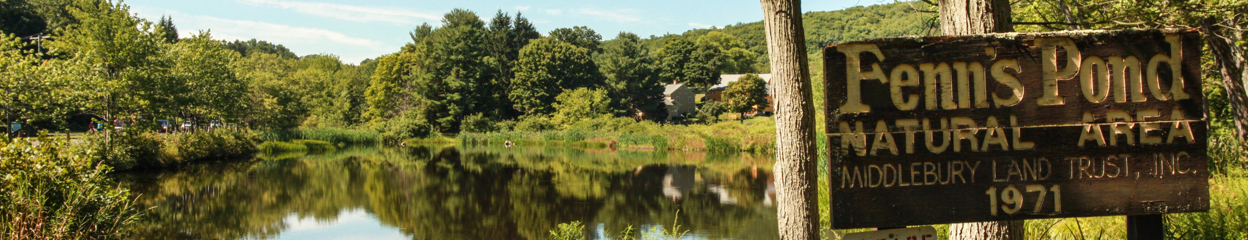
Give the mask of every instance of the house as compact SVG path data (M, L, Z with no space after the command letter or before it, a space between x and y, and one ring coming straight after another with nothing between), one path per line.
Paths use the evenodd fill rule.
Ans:
M692 113L696 112L695 94L686 86L683 84L665 84L664 99L668 112L668 116L666 120L670 121L673 117L680 116L687 113Z
M713 86L708 89L703 101L722 101L722 94L726 89L730 83L738 81L742 77L747 74L722 74L719 83ZM773 101L771 96L772 89L770 85L771 74L755 74L766 82L766 90L768 94L766 98L769 104L766 108L756 110L765 114L774 112L772 106Z

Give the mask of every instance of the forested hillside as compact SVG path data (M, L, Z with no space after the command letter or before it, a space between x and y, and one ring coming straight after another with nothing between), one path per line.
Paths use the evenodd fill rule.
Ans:
M909 3L899 2L897 3L854 7L842 10L818 12L808 12L803 15L808 50L812 53L816 53L829 44L873 38L915 35L931 35L940 34L935 14L917 12L911 6L922 8L930 8L926 3L918 2ZM755 67L762 72L768 72L764 26L762 20L755 22L734 24L719 28L690 30L680 35L652 36L643 42L652 49L658 49L667 39L678 36L683 36L689 39L696 39L715 30L735 36L745 45L746 49L758 54Z

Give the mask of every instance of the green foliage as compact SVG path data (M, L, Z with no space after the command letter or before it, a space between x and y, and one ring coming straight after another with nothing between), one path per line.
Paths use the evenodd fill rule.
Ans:
M319 140L329 142L336 144L363 144L376 143L381 140L381 134L373 130L361 130L325 127L320 127L316 128L303 128L298 130L299 139Z
M601 89L595 90L591 90L587 88L577 88L577 89L565 92L556 97L557 102L554 104L555 112L551 118L552 123L565 129L569 128L573 123L586 119L601 118L608 118L615 114L610 106L611 102L606 91Z
M586 239L583 233L585 226L579 221L574 221L569 223L562 223L558 224L556 228L551 230L550 231L551 238L555 240L582 240Z
M277 55L265 53L258 53L242 59L235 67L236 74L247 81L249 91L247 101L251 111L247 115L247 121L251 126L263 129L292 129L300 125L307 114L306 108L301 101L303 90L297 85L290 83L290 76L296 68L295 61L282 58Z
M498 73L495 80L497 83L493 92L499 99L500 106L513 106L512 102L508 95L512 80L515 76L513 70L519 55L519 51L533 39L542 37L529 21L518 12L513 20L510 15L499 10L490 21L488 32L488 43L487 47L490 55L497 63L496 69ZM503 108L501 118L510 118L519 114L514 108Z
M511 87L510 96L516 109L526 114L548 114L554 111L551 106L559 95L566 89L587 88L596 88L602 85L603 79L602 75L591 59L589 50L566 43L545 39L538 39L521 49L514 71L516 75Z
M657 53L659 75L662 82L677 82L685 84L697 92L705 91L709 87L719 82L722 66L721 50L710 41L704 41L704 44L696 44L682 37L677 37L666 41Z
M79 80L81 75L86 75L87 71L77 60L43 60L35 52L22 50L29 47L15 36L0 33L0 121L8 122L45 121L61 124L67 114L85 106L84 102L94 96L90 86Z
M250 39L252 40L244 41L236 40L232 42L225 43L225 48L238 52L243 57L249 57L256 54L272 54L285 59L298 59L297 55L282 45L270 43L269 42L255 39Z
M167 43L175 43L179 41L179 37L176 26L172 23L172 17L162 16L160 20L157 25L156 30L161 38Z
M207 118L221 118L231 122L241 119L248 106L241 99L246 97L248 90L247 82L236 75L234 69L240 55L223 47L221 43L212 39L210 33L202 32L173 44L165 56L171 60L169 75L161 88L161 92L152 97L160 103L150 111L159 116L199 116Z
M380 137L382 142L392 143L412 138L423 138L436 135L437 130L422 117L409 112L388 121L380 122L373 122L372 127L373 131L380 133Z
M548 117L540 116L533 116L527 115L521 117L519 121L515 124L514 129L516 131L534 132L538 132L556 129L558 126L552 123Z
M109 166L97 164L98 160L90 157L92 153L71 149L63 140L40 137L37 144L24 139L18 139L0 144L0 227L0 238L13 239L24 239L34 237L53 239L93 239L124 238L119 232L138 219L141 212L133 203L128 190L116 186L107 175L111 170Z
M480 114L475 114L466 117L463 122L461 128L461 132L489 132L497 130L491 119L486 118Z
M754 66L756 60L760 55L745 49L745 45L734 36L718 31L713 31L697 38L697 45L709 45L719 49L721 61L723 67L722 71L726 74L733 74L756 73Z
M206 131L169 134L160 134L152 132L130 131L119 132L111 137L111 144L103 135L88 136L82 144L106 164L118 170L171 168L198 162L246 158L257 152L257 145L261 138L250 131L237 131L225 129L220 129L213 131Z
M728 111L727 104L722 102L716 101L708 101L703 103L698 109L697 116L698 120L704 123L712 123L716 122L720 120L719 116L727 112Z
M443 27L433 30L431 34L413 48L416 52L418 63L412 66L412 86L416 86L413 93L419 96L425 107L416 109L440 130L447 131L455 131L459 129L460 121L466 116L479 113L492 118L501 115L499 90L500 84L494 77L498 61L489 56L490 53L486 47L488 33L482 22L473 12L457 9L444 16Z
M730 83L727 88L723 93L725 108L729 111L737 112L743 114L740 118L744 119L744 113L763 109L767 107L768 103L765 97L767 96L766 83L763 79L753 74L746 74L737 81Z
M599 47L602 37L594 31L584 26L575 26L572 28L558 28L551 31L549 37L554 40L560 42L568 43L578 47L587 49L592 53L601 53L602 49Z
M597 56L596 62L606 79L604 87L608 90L608 95L613 101L612 109L624 110L623 115L639 120L644 119L666 119L668 113L663 102L664 83L660 79L655 70L653 58L641 44L638 36L631 33L622 32L614 40L605 45L605 52Z

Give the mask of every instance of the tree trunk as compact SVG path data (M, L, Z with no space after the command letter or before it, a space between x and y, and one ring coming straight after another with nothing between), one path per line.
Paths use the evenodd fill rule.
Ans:
M791 240L804 239L819 239L819 212L817 196L817 152L815 146L813 99L800 5L800 0L761 0L774 90L777 132L775 174L776 181L779 235L781 239Z
M1010 0L942 0L939 4L939 15L942 32L947 35L963 35L982 34L996 32L1013 32L1013 26L1011 20ZM1025 230L1023 220L1010 221L951 224L950 229L950 239L1023 239Z
M1235 43L1242 40L1242 30L1228 29L1218 25L1229 26L1237 26L1236 17L1232 16L1224 19L1209 18L1201 23L1201 29L1220 69L1225 90L1229 100L1235 127L1237 133L1236 138L1242 142L1248 139L1248 92L1244 89L1248 79L1248 61L1242 48L1238 47Z
M940 0L939 5L939 18L943 35L964 35L981 34L997 32L1010 32L1014 31L1011 19L1010 0Z

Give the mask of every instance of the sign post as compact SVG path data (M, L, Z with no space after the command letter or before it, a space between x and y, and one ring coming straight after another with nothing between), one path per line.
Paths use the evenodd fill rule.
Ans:
M832 45L824 48L827 144L830 153L841 156L830 162L832 228L840 229L989 221L1117 215L1158 216L1167 213L1208 211L1209 201L1206 147L1208 124L1200 74L1201 37L1195 30L1133 30L1129 31L1079 31L1048 33L1009 33L952 37L892 38Z

